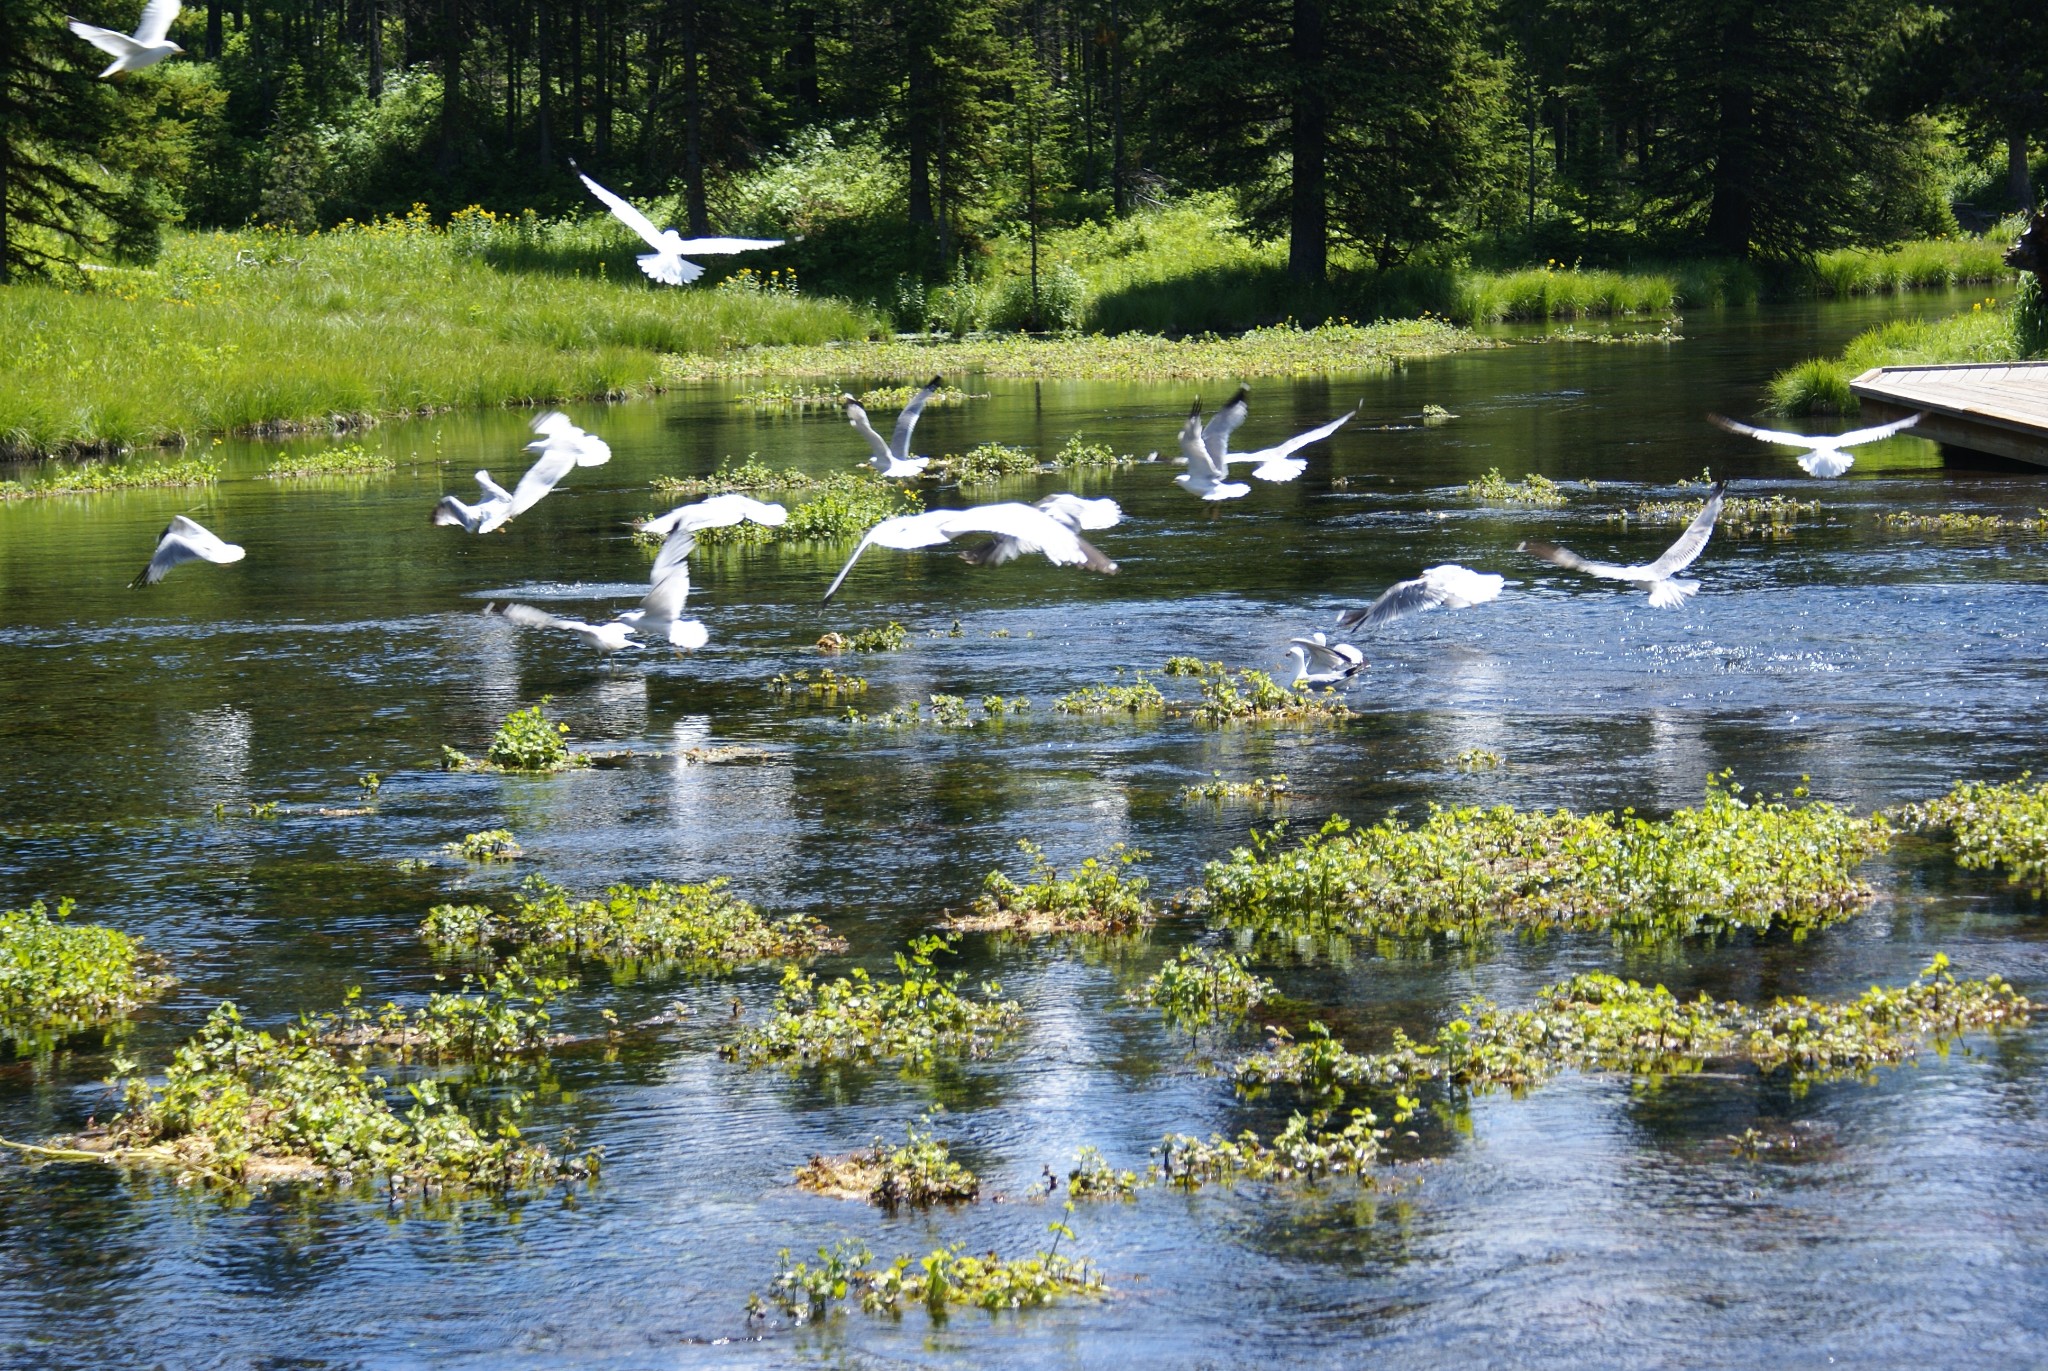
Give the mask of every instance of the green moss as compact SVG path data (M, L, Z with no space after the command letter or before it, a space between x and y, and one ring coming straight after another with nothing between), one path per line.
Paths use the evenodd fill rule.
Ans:
M71 921L75 903L64 898L53 913L40 900L23 909L0 910L0 1040L13 1039L23 1048L115 1019L160 996L171 983L137 941L116 929Z
M1148 882L1144 876L1125 874L1128 868L1152 855L1118 842L1099 857L1088 857L1064 876L1037 845L1021 839L1017 846L1030 860L1023 885L994 870L985 879L983 890L964 915L949 918L943 926L955 931L1013 931L1031 934L1123 933L1155 923L1158 913L1144 895Z

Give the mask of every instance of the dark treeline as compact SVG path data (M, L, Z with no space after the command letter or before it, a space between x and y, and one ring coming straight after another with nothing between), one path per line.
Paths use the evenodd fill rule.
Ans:
M473 203L506 212L584 208L568 157L632 196L664 199L684 231L811 231L857 275L942 277L991 228L1112 218L1171 191L1228 190L1250 230L1288 242L1291 275L1320 282L1338 252L1384 268L1449 242L1598 255L1611 243L1770 260L1949 229L1950 163L1995 153L2008 168L1984 208L2032 202L2029 151L2048 129L2048 21L2032 0L1074 0L214 0L186 11L172 32L188 55L118 84L93 81L101 56L62 30L62 11L40 0L0 0L0 180L6 184L0 260L18 271L62 254L63 230L129 249L154 223L317 225L428 206L437 216ZM129 29L139 0L88 0L81 17ZM839 206L834 179L868 188Z

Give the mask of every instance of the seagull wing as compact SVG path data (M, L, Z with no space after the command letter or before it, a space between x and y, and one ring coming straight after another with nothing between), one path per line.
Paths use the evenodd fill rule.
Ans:
M1829 439L1829 445L1837 449L1854 446L1883 439L1918 424L1925 415L1917 413L1885 425L1849 431Z
M1388 589L1368 607L1346 611L1338 620L1339 628L1376 627L1407 615L1439 608L1461 609L1497 598L1505 580L1498 574L1477 573L1456 564L1444 564L1426 569L1421 576L1400 582Z
M1728 432L1770 443L1811 449L1822 446L1834 446L1833 440L1784 431L1769 430L1753 426L1711 412L1707 417L1710 422Z
M117 59L124 59L137 55L142 49L143 45L129 35L72 19L68 24L72 32Z
M507 605L498 613L511 622L522 627L545 628L566 628L581 622L559 618L535 607L513 601Z
M865 534L825 593L821 602L829 602L861 556L871 544L900 549L912 549L933 546L947 541L950 535L944 530L943 521L959 511L942 510L895 517L881 521Z
M1519 544L1517 549L1566 569L1605 579L1641 582L1657 579L1649 574L1649 568L1644 566L1630 566L1587 560L1562 547L1537 540L1528 540Z
M569 445L549 443L542 446L539 457L521 478L513 492L507 518L516 517L531 508L547 495L576 464L576 447Z
M893 455L889 446L872 427L864 408L854 396L842 394L841 399L842 410L851 425L870 445L874 454L874 465L879 469L886 469Z
M1121 521L1121 510L1114 500L1107 498L1087 499L1071 493L1055 493L1038 500L1035 507L1073 530L1101 530L1116 526Z
M783 245L784 239L764 239L729 237L706 237L677 240L674 246L675 252L699 255L724 255L771 248Z
M1229 437L1248 417L1248 387L1241 385L1233 399L1217 411L1202 430L1202 440L1219 475L1227 475Z
M1695 517L1676 541L1657 559L1646 568L1646 579L1661 580L1670 578L1690 565L1699 557L1710 538L1722 508L1727 481L1723 480L1716 483L1700 514Z
M692 532L713 527L724 527L748 521L773 527L783 525L788 517L786 508L780 504L759 501L740 493L726 493L674 509L667 514L640 524L640 532L659 536L669 536L679 531Z
M1309 663L1319 671L1337 671L1354 670L1363 664L1363 658L1358 649L1348 644L1331 645L1313 638L1295 638L1290 640L1290 645L1301 649Z
M1359 411L1355 408L1331 422L1292 437L1273 447L1232 457L1232 462L1273 462L1287 457L1298 449L1329 437L1348 422Z
M1089 558L1076 531L1034 506L1012 501L954 511L944 511L945 517L938 525L947 539L969 533L987 533L1016 541L1019 552L1039 552L1056 565L1088 565Z
M1209 473L1213 477L1219 478L1224 474L1212 457L1204 442L1200 403L1197 399L1179 433L1179 445L1183 460L1193 471Z
M134 37L138 43L152 46L164 43L167 39L169 29L183 8L178 0L151 0L144 9Z
M643 599L635 626L643 635L654 638L667 638L686 602L691 587L687 559L677 561L664 575L658 570L649 592Z
M916 392L900 413L890 441L890 449L899 461L909 461L912 433L926 405L941 387L942 377L935 376Z
M664 235L647 216L624 199L599 184L579 170L578 177L589 191L604 204L617 219L631 229L660 254L672 256L678 251L673 233Z
M504 501L508 503L512 500L512 493L497 483L488 470L480 470L475 473L477 483L488 499Z
M246 552L241 546L227 543L196 522L181 515L175 516L160 538L152 558L143 571L131 582L131 586L155 585L174 567L190 560L202 560L225 565L242 560Z

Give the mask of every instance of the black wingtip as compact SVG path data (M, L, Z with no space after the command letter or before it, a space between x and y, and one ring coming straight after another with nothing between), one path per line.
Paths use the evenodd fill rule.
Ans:
M1236 405L1248 405L1249 386L1242 383L1230 403Z
M1197 418L1201 415L1202 409L1200 400L1198 396L1194 401L1189 412L1189 417L1193 418Z
M925 388L935 391L942 387L942 376L938 375L934 375L926 384Z

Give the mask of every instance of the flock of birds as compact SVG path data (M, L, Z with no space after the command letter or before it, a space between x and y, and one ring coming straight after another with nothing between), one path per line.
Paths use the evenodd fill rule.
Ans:
M1115 500L1058 492L1031 503L1001 502L884 518L866 531L822 598L830 602L869 547L915 550L966 540L961 557L975 566L994 567L1033 553L1054 564L1114 575L1118 564L1081 535L1116 527L1123 515ZM641 603L598 624L516 603L485 609L519 625L568 633L605 655L657 644L692 652L710 641L703 622L683 615L690 589L689 559L703 530L749 522L775 527L788 519L784 506L724 492L637 524L639 533L662 540ZM1250 464L1255 479L1284 483L1302 475L1308 463L1295 453L1333 435L1358 409L1267 448L1232 454L1229 440L1249 417L1249 389L1244 386L1206 422L1197 399L1180 429L1178 462L1187 467L1173 482L1205 503L1242 498L1252 487L1226 479L1231 464ZM493 532L534 506L575 470L609 463L611 447L554 410L532 421L534 461L509 491L485 469L474 474L482 495L474 504L446 494L431 512L430 523L480 535ZM1526 539L1517 549L1569 571L1645 589L1652 608L1680 608L1701 586L1683 574L1702 554L1721 514L1728 482L1715 483L1702 508L1675 541L1653 562L1626 565L1593 560L1548 542ZM1449 563L1433 566L1338 616L1337 629L1372 631L1414 613L1479 606L1500 596L1505 577ZM866 464L885 480L922 480L930 461L910 452L917 421L942 384L936 375L910 398L885 442L853 395L839 397L843 415L871 449ZM1804 450L1798 464L1816 478L1838 477L1854 462L1845 449L1891 436L1918 422L1918 417L1834 436L1812 436L1758 428L1710 414L1724 430ZM153 586L173 567L194 559L225 565L242 560L245 549L222 540L190 518L178 515L162 534L150 562L132 584ZM1320 631L1289 641L1295 685L1337 685L1367 666L1361 650Z

